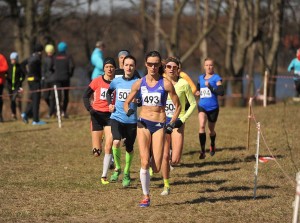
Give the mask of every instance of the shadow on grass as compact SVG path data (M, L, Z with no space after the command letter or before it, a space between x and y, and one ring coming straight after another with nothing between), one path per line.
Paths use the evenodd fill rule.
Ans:
M189 177L194 177L208 174L213 173L218 171L221 172L228 172L240 170L240 168L236 168L238 167L234 168L227 169L221 168L217 168L209 170L201 170L193 172L190 172L186 175Z
M52 128L49 127L43 127L45 128L30 129L26 130L22 130L12 131L4 132L0 133L0 135L13 134L18 133L33 132L37 132L45 130L48 130Z
M204 180L194 181L191 180L187 181L177 181L171 184L175 186L176 185L183 185L198 184L211 184L220 185L228 181L226 180Z
M244 191L251 191L255 188L252 187L244 186L239 186L235 187L221 187L215 190L211 189L207 189L200 192L202 193L209 192L218 192L223 191L227 192ZM280 187L276 186L262 185L261 185L262 186L258 186L257 189L261 189L272 190Z
M193 168L197 168L207 166L212 166L229 165L236 164L242 162L248 162L253 161L247 158L247 161L239 159L240 158L233 158L232 160L220 161L210 161L208 162L204 161L200 163L181 163L181 167ZM254 159L255 161L255 158Z
M213 203L221 201L238 201L255 200L261 200L268 199L272 198L272 196L268 196L264 195L265 196L257 196L254 200L254 197L252 196L232 196L224 197L214 198L210 198L200 197L200 198L189 201L188 201L181 203L175 203L176 205L189 204L195 204L204 203L206 202Z
M237 151L246 150L246 147L242 146L238 146L236 147L231 147L217 148L216 151L217 152L225 150L232 151ZM185 155L190 155L199 154L200 150L200 147L199 149L195 151L190 151L182 154Z

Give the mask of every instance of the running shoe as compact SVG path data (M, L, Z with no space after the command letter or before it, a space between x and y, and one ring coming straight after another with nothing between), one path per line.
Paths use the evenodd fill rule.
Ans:
M28 124L28 118L26 114L27 113L23 113L22 112L21 117L24 123Z
M199 159L205 159L205 156L206 158L205 152L200 152Z
M117 170L115 170L110 179L111 182L117 182L118 180L118 178L121 173L121 169Z
M149 172L151 178L153 175L153 171L152 167L149 167Z
M215 155L215 146L210 146L210 155L213 156Z
M164 189L162 193L160 194L163 196L171 194L170 193L170 188L168 187L164 187Z
M32 125L45 125L47 123L43 121L37 121L39 122L34 121L33 120Z
M101 182L104 186L105 185L109 184L109 182L106 177L101 177Z
M112 170L115 169L114 159L112 158L110 162L109 170L110 169Z
M139 206L142 207L149 207L150 205L150 198L145 198L140 202Z
M131 182L130 175L131 174L124 174L124 176L122 182L123 187L129 187Z

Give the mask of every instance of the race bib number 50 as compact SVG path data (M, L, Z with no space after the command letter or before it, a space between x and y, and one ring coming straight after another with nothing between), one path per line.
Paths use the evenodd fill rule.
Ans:
M208 98L212 97L212 94L209 88L205 87L207 88L201 88L200 91L200 98Z
M118 89L117 98L117 100L121 101L125 101L130 93L131 91L131 89Z
M167 100L165 108L165 112L167 117L172 117L174 114L175 110L175 106L172 101L173 100Z

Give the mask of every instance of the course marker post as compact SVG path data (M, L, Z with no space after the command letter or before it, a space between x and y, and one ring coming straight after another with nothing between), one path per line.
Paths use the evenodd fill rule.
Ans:
M295 200L293 206L294 206L293 221L291 222L296 223L298 222L299 204L300 200L300 172L298 172L296 176L297 185L296 190Z
M268 72L266 69L264 77L264 85L263 100L263 107L266 107L267 105L267 92L268 78Z
M247 141L247 150L249 149L250 133L250 128L252 113L251 106L252 108L252 102L253 98L251 96L249 100L248 115L248 126Z
M256 197L257 184L258 174L258 169L259 157L259 153L260 137L260 122L258 122L257 125L257 148L255 158L256 156L255 172L254 187L254 200Z
M60 129L61 127L61 120L60 109L58 96L57 87L58 86L54 85L54 90L56 103L56 107L58 120L58 125Z

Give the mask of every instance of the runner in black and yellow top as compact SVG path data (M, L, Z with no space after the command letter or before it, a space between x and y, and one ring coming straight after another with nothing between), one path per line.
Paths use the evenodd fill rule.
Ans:
M165 70L165 75L172 83L179 98L181 105L185 105L188 101L189 107L186 111L184 106L181 107L181 110L177 120L175 122L175 127L172 133L166 136L164 147L164 152L162 164L162 174L164 182L164 189L161 195L168 195L170 192L169 178L170 176L170 162L173 164L178 164L181 158L183 147L185 122L190 116L196 107L196 101L191 88L188 82L184 78L179 77L180 67L180 60L174 57L170 57L165 60L166 61L164 72ZM166 124L168 124L173 116L176 108L168 96L165 112L166 111L167 120ZM170 158L170 146L172 143L172 155Z

